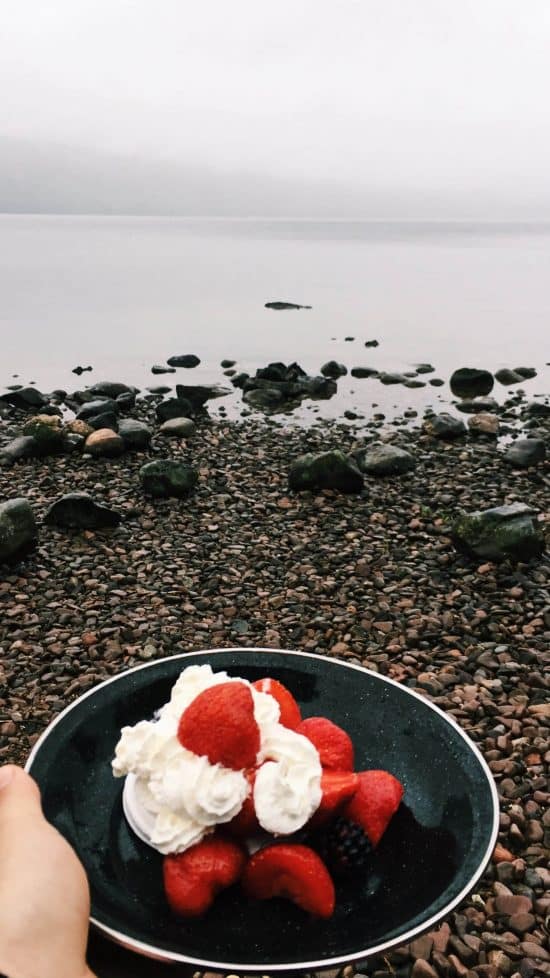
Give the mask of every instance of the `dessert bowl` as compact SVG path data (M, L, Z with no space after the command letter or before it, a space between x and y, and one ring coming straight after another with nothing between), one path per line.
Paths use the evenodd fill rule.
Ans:
M88 691L58 716L37 741L26 767L42 788L44 813L76 849L88 875L92 894L91 924L106 936L143 955L220 972L310 971L358 961L408 942L443 919L473 889L493 851L498 829L498 802L494 783L481 753L452 719L419 695L389 679L340 660L301 652L255 648L232 648L177 655L128 670ZM336 910L329 920L314 919L284 899L261 902L247 898L237 885L221 894L204 917L187 920L175 917L167 905L162 886L162 856L143 842L128 825L122 807L123 781L112 776L111 762L122 727L149 718L169 698L171 687L185 666L206 664L252 681L270 676L282 682L296 698L304 716L324 715L345 729L353 739L357 769L380 768L391 772L405 785L404 799L376 851L372 873L337 884Z

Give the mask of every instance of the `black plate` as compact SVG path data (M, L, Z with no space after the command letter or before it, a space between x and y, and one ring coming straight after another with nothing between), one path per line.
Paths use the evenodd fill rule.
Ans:
M498 821L497 795L488 769L477 749L454 722L418 695L392 681L355 666L320 656L266 649L228 649L176 656L130 670L87 692L52 723L32 751L27 767L42 788L45 814L76 849L88 873L92 894L92 922L102 933L143 954L220 971L308 970L358 960L409 941L442 918L467 894L481 874L495 844ZM314 920L286 900L248 901L236 886L220 895L204 918L187 923L172 916L163 897L160 855L137 839L126 824L121 805L123 781L113 779L110 764L122 726L148 717L167 700L174 681L185 666L209 662L213 668L252 680L270 675L284 682L299 702L304 716L325 715L350 732L356 750L356 770L381 767L390 771L405 784L405 799L380 845L375 869L368 879L337 886L337 909L329 921Z

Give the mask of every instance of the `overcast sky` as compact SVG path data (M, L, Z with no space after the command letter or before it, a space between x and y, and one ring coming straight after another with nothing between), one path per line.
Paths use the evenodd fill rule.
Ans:
M2 0L0 35L0 210L95 210L191 213L286 213L375 217L465 216L550 218L550 0L203 0Z

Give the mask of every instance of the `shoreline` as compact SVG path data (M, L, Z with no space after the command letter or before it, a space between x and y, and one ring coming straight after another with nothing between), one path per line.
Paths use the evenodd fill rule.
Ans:
M549 907L545 853L550 827L543 808L549 797L545 773L548 693L542 673L550 635L550 566L547 556L519 565L468 558L454 550L447 529L458 505L467 512L519 501L543 514L548 504L548 462L524 470L506 466L494 439L468 435L456 441L440 442L419 428L385 426L369 434L413 453L417 467L406 474L381 478L366 476L362 493L350 495L330 490L291 492L288 487L289 465L304 452L353 451L365 445L365 433L347 424L324 420L312 429L281 424L282 417L233 421L197 416L195 432L186 440L160 436L156 421L150 448L112 458L96 458L78 453L21 460L0 471L0 498L27 497L40 522L52 502L71 490L85 491L124 516L119 526L108 530L65 530L41 524L38 548L15 567L1 569L0 599L0 760L22 763L43 728L66 704L97 683L135 664L179 652L207 648L254 645L314 651L360 663L421 692L455 718L482 751L495 777L501 805L500 847L472 897L443 925L440 951L424 938L387 956L397 976L428 975L414 961L424 961L443 975L442 954L452 975L453 955L469 976L534 975L545 961L543 922ZM199 483L185 499L153 499L144 494L137 474L145 462L170 456L195 466ZM505 888L515 897L527 897L531 910L519 922L501 909ZM131 416L150 422L154 402L139 401ZM384 962L371 962L362 973L384 975ZM540 421L548 437L548 418Z

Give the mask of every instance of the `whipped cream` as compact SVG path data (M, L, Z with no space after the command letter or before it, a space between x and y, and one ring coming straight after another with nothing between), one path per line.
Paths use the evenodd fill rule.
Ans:
M185 668L173 687L169 702L158 711L154 720L143 720L132 726L123 727L112 764L113 774L117 777L128 775L123 797L125 815L136 834L163 854L181 852L202 839L219 824L229 822L240 810L251 789L244 772L226 768L188 750L181 745L177 737L178 724L183 712L201 692L220 683L241 682L249 687L253 698L254 715L260 731L259 767L254 788L254 803L259 823L264 830L276 834L288 834L302 827L317 808L321 799L321 767L318 752L308 739L279 724L280 709L276 700L268 694L255 690L247 680L227 676L226 672L214 673L209 665Z

